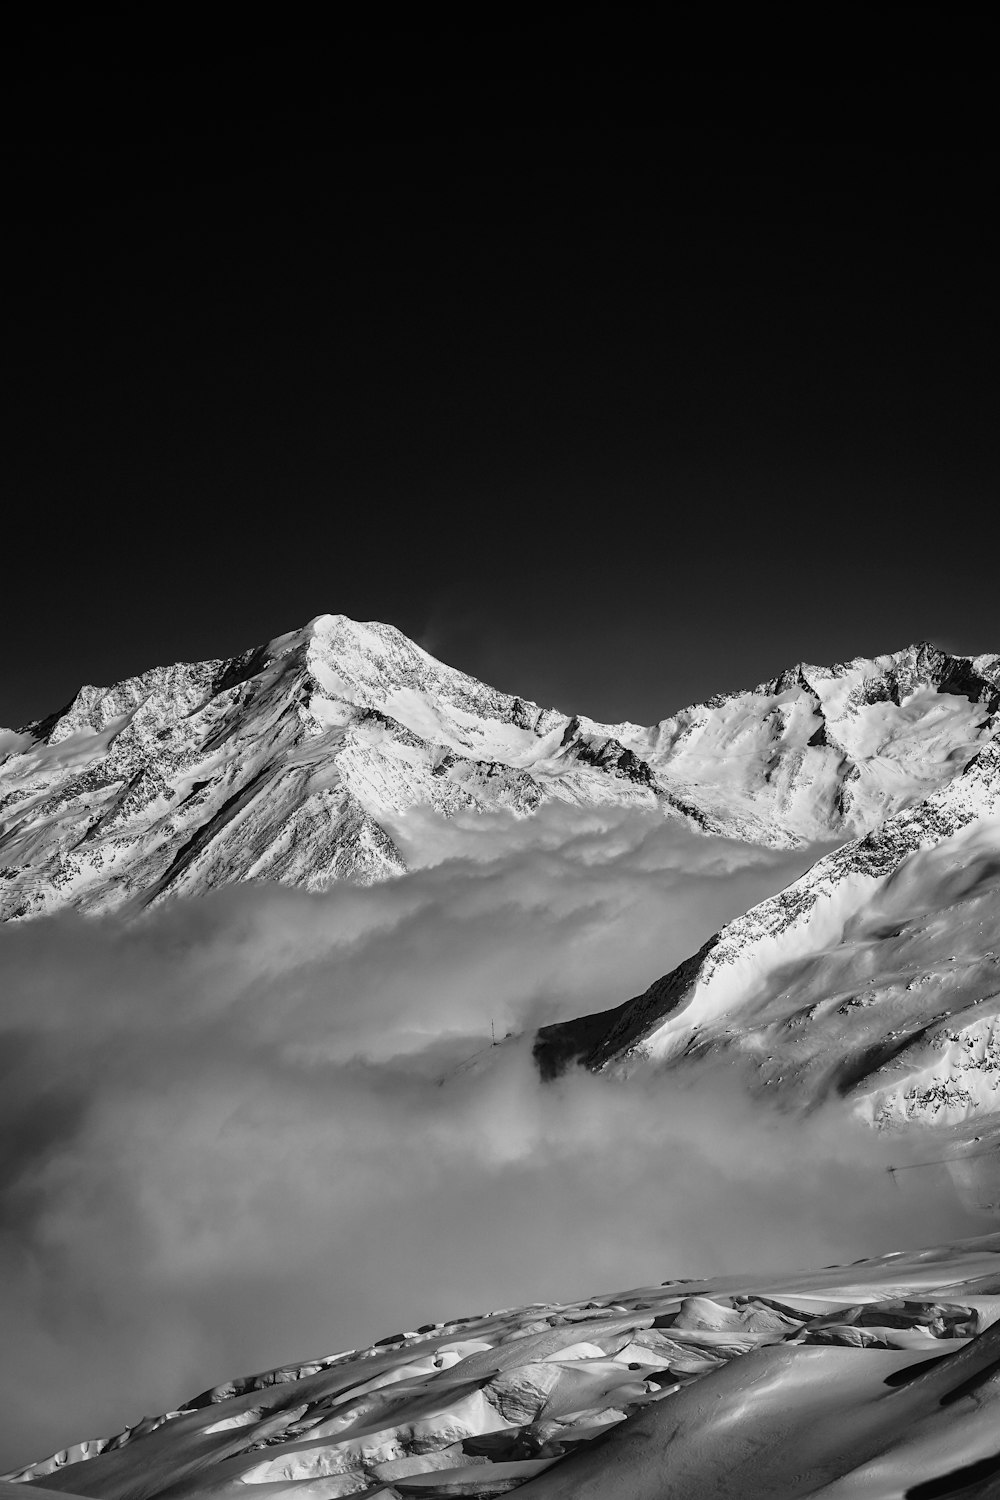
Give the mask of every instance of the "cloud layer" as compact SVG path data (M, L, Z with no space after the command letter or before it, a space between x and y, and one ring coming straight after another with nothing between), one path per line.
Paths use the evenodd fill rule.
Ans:
M983 1229L961 1215L947 1186L886 1196L884 1143L820 1114L803 1127L749 1106L730 1074L702 1070L686 1084L618 1084L581 1074L541 1087L531 1066L529 1038L488 1049L491 1020L499 1036L623 1001L692 952L721 923L795 877L810 855L753 849L636 814L552 808L525 822L493 816L444 827L416 811L401 821L395 835L425 863L400 880L367 889L341 886L320 897L273 887L245 887L165 908L135 925L62 916L0 930L0 1310L5 1328L0 1468L114 1429L231 1375L370 1341L402 1327L521 1302L762 1265L826 1262Z

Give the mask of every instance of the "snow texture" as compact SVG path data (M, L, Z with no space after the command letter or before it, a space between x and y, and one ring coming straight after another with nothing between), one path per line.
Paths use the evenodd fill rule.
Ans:
M348 1495L490 1497L520 1489L526 1500L560 1497L649 1500L676 1494L686 1500L877 1496L993 1495L1000 1464L996 1449L1000 1392L1000 1234L806 1273L760 1274L706 1281L676 1280L565 1304L537 1304L393 1334L364 1349L304 1361L217 1385L161 1416L144 1418L113 1437L82 1442L0 1479L0 1495L18 1500L26 1483L43 1496L85 1495L107 1500L283 1495L319 1500Z

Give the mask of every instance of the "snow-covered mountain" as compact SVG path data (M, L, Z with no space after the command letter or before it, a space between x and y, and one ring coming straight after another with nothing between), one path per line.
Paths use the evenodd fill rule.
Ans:
M571 1058L624 1075L646 1068L670 1068L695 1055L739 1060L753 1088L774 1089L786 1102L808 1107L832 1095L846 1097L863 1116L878 1125L917 1120L956 1127L1000 1116L1000 744L990 741L947 786L817 861L800 879L727 925L694 955L639 996L610 1012L548 1028L539 1035L538 1054L544 1068L556 1069Z
M24 915L71 905L94 912L247 879L277 880L314 889L343 876L367 882L400 872L405 864L385 824L394 814L423 803L446 816L460 808L508 808L526 814L547 796L582 802L656 800L629 752L573 720L495 691L439 663L391 627L325 616L236 659L154 669L107 689L84 687L69 708L0 741L0 867L3 915Z
M862 833L951 781L994 733L1000 693L1000 657L958 658L924 645L831 668L799 666L751 691L720 696L648 727L602 724L499 692L437 661L391 626L326 615L237 658L156 668L108 688L83 687L68 707L17 731L0 731L0 918L17 918L71 906L90 912L145 906L169 894L190 894L233 881L263 878L315 889L342 877L368 882L401 872L405 861L393 837L393 819L419 803L447 817L460 808L531 814L543 801L639 806L710 831L777 846Z
M82 1442L0 1480L0 1495L82 1495L107 1500L221 1500L254 1494L329 1500L346 1495L490 1497L517 1490L528 1500L638 1500L828 1496L995 1497L1000 1386L1000 1234L806 1273L759 1274L708 1281L676 1280L566 1304L539 1304L398 1333L361 1350L302 1362L216 1386L160 1417L145 1418L114 1437Z
M65 908L136 911L172 896L258 878L318 889L337 878L373 882L404 872L395 823L411 807L530 815L544 803L627 806L768 846L837 843L799 880L742 915L637 999L542 1030L536 1051L544 1071L574 1060L620 1076L705 1062L730 1067L792 1112L835 1098L874 1125L928 1124L967 1205L1000 1210L1000 657L955 658L926 645L829 668L798 666L751 691L720 696L649 727L594 722L499 692L436 661L390 626L324 617L235 659L155 669L106 689L85 686L67 709L0 737L0 916L15 919ZM1000 1235L813 1273L663 1283L569 1304L538 1304L399 1333L366 1348L237 1379L111 1437L80 1443L0 1479L0 1500L34 1492L112 1500L224 1500L258 1484L273 1495L496 1496L520 1488L526 1497L803 1496L992 1495L997 1481L996 1428L1000 1340Z

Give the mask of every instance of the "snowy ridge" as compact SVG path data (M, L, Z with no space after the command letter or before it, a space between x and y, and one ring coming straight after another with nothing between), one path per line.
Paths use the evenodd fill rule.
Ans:
M945 784L992 734L1000 695L1000 657L957 658L923 642L896 653L829 667L800 664L749 692L725 694L683 711L627 742L647 759L655 774L666 773L679 795L689 786L707 821L761 842L804 841L869 831L887 816Z
M349 1495L489 1497L520 1489L526 1499L658 1500L666 1494L721 1497L890 1495L955 1494L995 1493L965 1485L994 1474L1000 1395L1000 1234L952 1245L802 1273L669 1282L563 1304L538 1304L394 1334L365 1349L285 1366L216 1386L162 1416L143 1419L112 1438L83 1441L0 1479L12 1500L25 1482L46 1492L112 1500L277 1494L320 1500Z
M656 794L629 775L630 755L606 742L594 748L573 721L486 687L432 659L392 627L325 616L240 658L153 670L110 689L84 688L67 710L0 740L0 912L8 918L73 906L92 912L149 903L169 892L193 893L235 880L269 879L318 889L334 878L379 879L404 869L402 857L378 819L424 803L446 816L459 808L508 808L524 814L550 795L575 802L656 802Z
M405 863L392 835L393 818L417 804L448 817L461 808L528 815L545 801L642 807L703 829L774 846L863 832L950 782L994 733L1000 673L998 657L955 658L926 645L830 668L799 666L750 692L725 695L644 728L630 723L607 725L502 693L437 661L391 626L326 615L237 658L153 669L109 688L83 687L70 706L19 731L0 732L0 918L19 918L72 906L89 913L142 906L171 894L192 894L237 880L273 880L315 889L342 877L367 882L400 873Z
M831 1095L849 1097L860 1114L878 1125L915 1120L953 1126L1000 1110L1000 748L991 742L944 789L889 819L876 830L822 858L799 880L727 925L692 958L611 1015L596 1037L590 1017L540 1032L539 1055L556 1050L553 1067L575 1054L588 1066L627 1075L639 1068L670 1066L695 1055L737 1056L757 1088L777 1088L785 1100L809 1107Z

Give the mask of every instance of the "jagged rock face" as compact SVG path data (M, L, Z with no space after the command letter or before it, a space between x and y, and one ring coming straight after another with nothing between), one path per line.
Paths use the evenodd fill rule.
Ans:
M85 1441L0 1479L49 1492L120 1500L244 1496L256 1485L313 1496L493 1496L519 1489L528 1498L592 1496L601 1500L658 1500L665 1495L736 1497L832 1494L987 1494L964 1486L995 1472L1000 1316L1000 1235L811 1272L672 1282L566 1304L538 1304L400 1333L363 1349L243 1377L204 1392L175 1411L141 1421L112 1438Z
M161 667L107 689L85 686L68 708L17 732L0 732L0 917L16 918L72 906L94 912L147 905L171 893L194 893L242 879L274 880L316 889L340 877L369 882L401 872L405 862L392 837L392 818L420 803L442 814L503 808L524 817L546 801L642 807L704 829L775 846L860 832L953 779L994 729L1000 667L998 657L954 658L927 646L833 668L799 667L753 691L717 698L649 727L598 724L501 693L438 662L391 627L323 615L306 627L232 660Z
M740 1060L753 1087L771 1090L788 1106L811 1107L832 1095L849 1099L858 1113L877 1125L917 1121L957 1127L1000 1114L1000 745L990 742L950 785L888 820L875 831L823 857L799 880L730 923L690 959L597 1025L590 1017L542 1031L537 1055L550 1071L575 1056L590 1067L627 1075L641 1069L675 1067L694 1056Z

